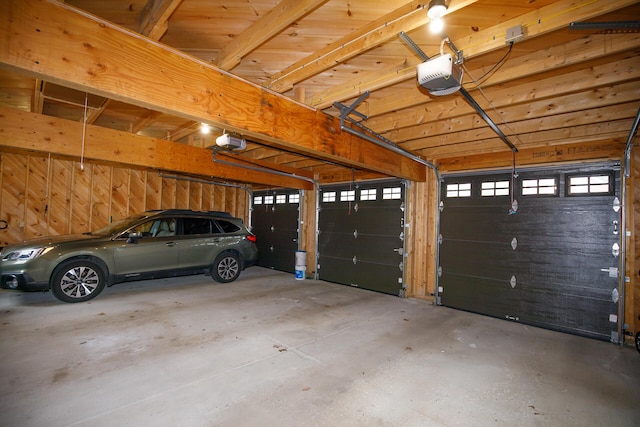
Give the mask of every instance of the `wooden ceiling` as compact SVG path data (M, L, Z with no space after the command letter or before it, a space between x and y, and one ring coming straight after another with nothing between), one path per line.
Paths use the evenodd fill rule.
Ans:
M424 163L414 161L419 157L445 170L506 166L515 154L459 92L444 96L433 96L417 85L416 66L423 60L398 37L403 31L430 57L453 52L442 36L428 32L427 2L401 0L68 0L63 4L53 1L9 0L0 27L13 25L0 39L0 99L5 137L0 143L15 148L36 148L12 135L7 124L25 119L12 116L17 112L60 119L91 127L92 133L115 131L129 144L146 144L153 139L202 148L212 146L223 131L235 131L248 139L248 148L232 157L296 175L316 178L322 182L389 175L424 181ZM444 33L464 57L463 86L518 150L514 157L533 163L606 156L620 156L640 103L640 2L628 0L449 0ZM394 149L340 132L337 103L350 107L358 100L356 110L349 116L393 144ZM199 108L184 107L185 99L217 95L205 84L220 85L225 101ZM572 22L604 22L608 24L591 30L569 28ZM510 45L506 40L507 30L520 26L524 36ZM165 168L163 163L143 160L144 155L134 162L144 167ZM88 64L83 74L72 69L84 56ZM210 135L200 133L201 121L214 125ZM107 31L119 27L129 30L113 37ZM635 30L615 25L635 20ZM208 175L196 166L184 173ZM34 34L52 41L46 49ZM52 152L68 156L63 147L53 146ZM215 84L201 76L215 71ZM177 96L162 94L169 85ZM255 176L235 179L262 182ZM106 46L99 59L101 41Z

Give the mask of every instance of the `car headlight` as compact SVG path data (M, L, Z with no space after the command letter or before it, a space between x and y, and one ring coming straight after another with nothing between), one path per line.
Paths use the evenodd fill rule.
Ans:
M3 257L3 260L18 261L26 261L34 259L49 252L53 247L49 246L47 247L26 249L18 251L14 251L10 252Z

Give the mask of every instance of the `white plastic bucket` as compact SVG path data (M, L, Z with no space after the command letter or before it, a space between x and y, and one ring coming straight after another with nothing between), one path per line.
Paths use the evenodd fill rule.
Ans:
M295 276L296 280L304 280L306 273L306 251L301 250L297 250L295 254Z
M295 254L295 265L298 266L306 266L306 251L302 250L297 250Z

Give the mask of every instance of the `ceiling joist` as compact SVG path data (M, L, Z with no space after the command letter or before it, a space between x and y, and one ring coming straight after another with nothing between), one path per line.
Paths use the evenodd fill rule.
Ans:
M213 125L274 146L292 150L358 169L365 169L415 181L426 181L426 167L421 163L341 131L338 119L302 105L236 77L203 62L145 38L139 37L114 25L61 3L32 0L9 0L0 11L0 65L4 67L70 87L150 109Z

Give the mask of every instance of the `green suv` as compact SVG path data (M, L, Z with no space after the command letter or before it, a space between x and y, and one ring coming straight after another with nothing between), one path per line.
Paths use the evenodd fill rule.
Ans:
M120 282L195 274L211 275L214 280L225 283L234 281L243 269L257 263L256 237L246 228L242 220L224 212L201 212L174 209L168 210L148 211L110 224L98 230L78 235L65 235L42 238L4 247L0 252L0 287L7 289L30 290L51 290L55 297L64 302L81 302L89 300L98 295L104 288Z

